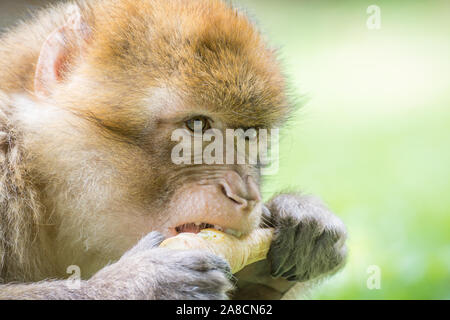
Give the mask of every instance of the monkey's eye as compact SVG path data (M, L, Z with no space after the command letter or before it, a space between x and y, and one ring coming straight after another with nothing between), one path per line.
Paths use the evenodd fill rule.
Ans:
M186 127L192 132L194 132L196 128L201 129L203 133L204 132L209 129L211 128L210 121L208 118L200 116L196 116L196 117L190 119L185 122Z

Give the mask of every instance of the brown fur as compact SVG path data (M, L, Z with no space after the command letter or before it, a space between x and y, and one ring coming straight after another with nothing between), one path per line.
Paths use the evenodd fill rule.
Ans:
M81 182L94 190L105 179L130 190L124 197L128 200L117 205L124 205L128 202L145 203L146 199L155 199L156 195L164 194L165 182L159 177L169 175L163 165L170 149L166 142L169 136L164 135L159 138L153 132L165 130L164 119L149 126L149 118L155 118L161 110L155 109L150 114L145 103L155 91L165 91L174 103L172 113L164 109L166 119L170 120L182 111L187 114L201 110L226 121L228 127L252 126L267 127L280 123L288 111L284 94L284 84L272 51L267 48L260 35L244 16L221 1L212 0L202 1L162 1L103 0L99 1L77 1L83 16L91 31L84 50L74 51L65 68L64 81L54 89L49 101L65 112L62 122L42 124L55 127L34 136L22 120L10 126L7 114L15 112L7 102L3 102L1 108L5 114L1 124L4 131L2 166L2 198L0 250L1 261L0 268L3 281L20 280L38 280L47 276L64 275L64 270L54 258L49 260L50 267L43 265L41 257L46 257L45 250L65 251L66 245L73 248L75 240L82 253L84 236L77 240L69 237L84 223L81 214L71 227L72 220L65 221L63 213L71 211L70 204L62 210L55 199L75 197L77 192L86 192L76 186ZM42 45L48 35L67 21L67 3L41 11L33 21L22 24L5 35L0 42L0 61L6 61L0 67L0 90L9 95L27 93L32 100L34 72ZM64 152L68 155L96 149L90 160L100 157L111 158L109 154L114 153L120 161L109 159L127 175L126 182L117 176L99 176L96 181L89 178L90 168L79 168L79 161L64 163L57 161L58 155ZM91 209L94 197L77 201L76 207ZM133 243L129 239L120 250L111 248L113 258ZM21 142L14 126L24 130L28 138ZM79 118L94 121L98 129L79 123ZM71 179L53 173L56 167L61 172L70 172ZM74 122L86 131L80 134L73 126ZM61 242L65 245L48 245L46 241ZM66 232L60 232L59 228L67 224ZM130 185L132 175L136 175L135 183ZM106 165L101 171L114 170ZM69 259L79 263L76 255ZM134 234L133 239L138 239L142 234ZM145 154L155 152L151 159ZM100 265L109 261L102 258ZM117 140L125 143L117 146Z
M176 252L156 248L164 236L176 234L175 227L194 222L204 222L246 233L261 225L261 202L259 191L259 168L251 165L175 165L170 158L175 142L171 141L172 131L183 127L188 119L199 116L209 117L215 129L245 127L270 128L280 125L289 113L283 80L275 56L246 17L220 0L82 0L45 9L32 21L23 24L4 35L0 42L0 280L0 298L121 299L224 299L231 287L226 263L218 257L196 251ZM281 195L269 202L270 212L265 218L276 233L268 258L249 272L239 274L241 298L259 292L265 297L279 297L297 281L304 281L337 270L345 259L345 227L333 214L315 200L296 195ZM69 265L79 265L83 281L80 290L69 289L63 280L48 281L49 278L64 279ZM13 281L29 282L33 284L8 284Z

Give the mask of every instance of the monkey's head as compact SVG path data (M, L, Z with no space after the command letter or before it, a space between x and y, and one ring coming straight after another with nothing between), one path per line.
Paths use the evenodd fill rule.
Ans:
M27 127L35 133L26 138L36 180L41 189L50 224L57 226L54 237L62 242L83 246L94 255L118 257L141 237L156 229L167 236L186 231L195 232L210 225L225 229L232 233L246 233L257 226L261 220L260 169L256 164L194 164L195 150L191 154L192 164L176 164L173 160L173 150L180 142L172 139L175 130L179 130L178 139L192 137L196 124L202 132L215 128L226 136L226 129L271 129L280 125L288 113L283 81L273 52L266 45L261 36L245 16L218 0L196 1L157 1L105 0L77 6L66 17L63 23L48 34L39 54L34 85L35 98L40 102L39 110L26 110L24 117Z

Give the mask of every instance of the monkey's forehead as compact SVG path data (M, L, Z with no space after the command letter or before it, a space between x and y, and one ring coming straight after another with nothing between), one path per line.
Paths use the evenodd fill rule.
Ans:
M89 63L98 66L97 70L110 79L140 88L159 86L165 84L176 89L187 105L207 108L212 112L220 112L237 122L245 122L250 125L269 124L276 122L285 117L289 112L285 94L285 83L273 50L267 47L260 34L246 17L222 1L216 0L194 0L188 1L166 0L140 1L122 0L116 1L104 0L101 5L92 8L93 15L94 33L88 58Z

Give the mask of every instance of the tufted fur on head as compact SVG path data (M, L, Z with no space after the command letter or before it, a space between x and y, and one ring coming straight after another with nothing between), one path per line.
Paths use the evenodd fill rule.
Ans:
M37 15L33 22L20 25L1 40L0 58L11 63L0 68L0 89L7 92L33 89L34 72L43 42L52 31L67 22L70 17L68 7L75 5L79 8L83 19L90 32L86 39L66 37L71 57L66 59L62 77L66 80L61 85L61 96L69 89L78 92L76 96L66 97L67 105L83 97L89 97L89 105L84 112L94 114L105 124L118 129L131 130L125 122L139 121L130 114L117 110L125 121L117 124L117 117L105 103L117 100L118 94L112 97L109 92L101 92L102 86L115 86L121 93L128 92L128 101L141 98L142 90L151 86L168 86L190 104L200 106L214 113L221 113L234 120L236 127L244 123L248 126L263 127L281 124L290 111L285 96L285 84L274 53L245 15L221 0L148 0L144 1L124 0L80 0L72 3L53 6ZM75 80L86 75L98 85L95 89L97 98L92 100L92 92L85 92L87 85ZM55 89L55 99L64 100Z

